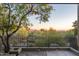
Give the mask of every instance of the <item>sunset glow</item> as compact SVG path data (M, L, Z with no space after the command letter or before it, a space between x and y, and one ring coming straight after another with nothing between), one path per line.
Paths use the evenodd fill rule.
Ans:
M41 25L38 20L35 18L37 16L32 16L29 18L31 22L31 23L34 25L29 28L33 29L37 29L38 30L42 28L43 29L49 30L47 29L52 28L56 30L68 30L73 28L72 25L73 27L73 23L76 19L77 21L77 5L75 4L51 4L55 10L52 10L51 14L50 15L49 21L45 23L42 22Z
M39 30L40 29L44 29L49 30L51 28L57 30L66 30L73 29L72 25L64 26L66 25L62 26L64 25L59 26L61 25L57 26L59 25L54 25L43 23L44 24L35 25L37 26L32 26L31 29L35 29Z

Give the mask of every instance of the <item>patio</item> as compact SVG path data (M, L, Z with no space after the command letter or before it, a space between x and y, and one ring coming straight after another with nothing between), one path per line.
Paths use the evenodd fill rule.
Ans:
M31 47L25 48L27 47L22 47L19 49L23 49L19 52L18 56L79 56L79 51L76 50L70 47ZM1 55L4 56L15 56L17 54L3 54L5 55ZM14 48L14 51L18 49L18 47L11 47Z

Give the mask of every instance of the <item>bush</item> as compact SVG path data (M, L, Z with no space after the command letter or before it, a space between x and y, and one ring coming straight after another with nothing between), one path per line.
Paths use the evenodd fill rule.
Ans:
M52 31L39 31L33 32L32 37L34 38L33 41L34 39L33 45L34 43L36 47L47 47L51 45L52 44L57 44L59 46L67 46L67 43L65 39L64 40L65 32L54 31L50 30ZM31 43L30 41L29 43Z
M48 45L48 41L44 39L36 39L35 42L36 47L47 47Z

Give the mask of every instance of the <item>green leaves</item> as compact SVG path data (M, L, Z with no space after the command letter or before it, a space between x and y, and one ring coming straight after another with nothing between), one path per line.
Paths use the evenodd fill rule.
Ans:
M39 30L41 31L35 31L29 34L30 35L32 35L28 38L32 37L31 41L32 39L33 42L31 43L35 44L36 47L47 47L52 45L50 44L57 44L59 46L67 46L67 43L65 39L63 38L66 38L62 36L65 35L65 32L60 32L53 29L46 31L43 29ZM30 40L29 38L28 41ZM27 42L30 43L32 42ZM62 33L63 33L63 34L62 35Z
M74 32L75 37L77 35L79 30L78 29L78 21L76 20L73 24L74 30L73 28Z
M34 4L32 11L30 14L31 15L38 15L37 18L38 19L40 19L38 20L44 22L48 21L48 19L52 10L53 10L53 7L51 5L47 4Z
M48 41L45 39L36 39L35 43L36 45L36 47L47 47L48 45Z
M7 4L3 3L5 4L0 4L0 26L2 26L2 28L6 31L8 31L8 34L11 33L9 34L14 33L19 30L19 27L24 26L25 27L29 26L30 22L28 18L29 17L33 15L37 15L37 16L39 20L40 21L44 22L48 21L48 19L50 15L49 15L52 9L52 6L48 4L20 4L22 3L18 4L6 3ZM1 20L2 20L2 21L1 22ZM17 31L17 29L18 29L18 30ZM6 33L6 32L5 31L5 33Z
M15 20L16 19L16 15L12 15L11 17Z

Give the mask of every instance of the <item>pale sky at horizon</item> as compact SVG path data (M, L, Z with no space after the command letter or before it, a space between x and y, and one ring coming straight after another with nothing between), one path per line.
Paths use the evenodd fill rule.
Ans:
M50 14L49 22L43 23L43 21L40 25L39 20L38 22L35 18L35 16L32 16L29 18L31 22L33 25L31 28L32 29L41 29L41 28L45 29L49 29L51 27L57 30L68 30L72 28L73 23L71 22L75 22L73 21L77 20L77 4L52 4L52 5L55 10L53 10L51 16Z

